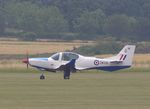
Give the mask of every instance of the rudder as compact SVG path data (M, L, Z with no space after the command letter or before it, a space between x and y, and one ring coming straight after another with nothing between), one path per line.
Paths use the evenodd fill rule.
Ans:
M119 53L117 56L117 59L118 57L119 61L123 61L123 65L126 65L131 66L132 64L134 54L135 50L135 45L126 45Z

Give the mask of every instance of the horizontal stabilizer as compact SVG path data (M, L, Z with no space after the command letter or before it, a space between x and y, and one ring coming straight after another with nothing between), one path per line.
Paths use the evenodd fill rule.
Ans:
M117 64L119 64L123 62L124 61L110 61L110 63Z

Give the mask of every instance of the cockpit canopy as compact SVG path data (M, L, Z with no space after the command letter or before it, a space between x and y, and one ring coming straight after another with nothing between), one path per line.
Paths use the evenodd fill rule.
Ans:
M55 60L59 60L60 54L61 53L57 53L55 54L54 54L50 57Z
M73 59L78 59L79 57L77 54L69 52L63 52L61 53L57 53L51 56L51 58L57 61L59 60L64 61L69 61Z
M63 52L65 53L62 53L62 57L61 60L66 61L68 61L74 59L78 59L80 57L76 54L67 52Z

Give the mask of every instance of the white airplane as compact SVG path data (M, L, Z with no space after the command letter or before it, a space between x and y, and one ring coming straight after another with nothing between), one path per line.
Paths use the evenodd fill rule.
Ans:
M92 57L82 56L82 55L71 52L63 52L57 53L48 58L28 58L28 55L27 58L22 60L22 62L27 64L27 68L29 64L30 66L38 69L44 71L56 72L57 71L64 71L64 79L68 79L70 78L70 74L71 72L75 72L79 70L88 70L95 69L107 71L114 71L122 69L131 67L134 53L135 49L135 45L126 45L118 54L112 57L106 58L101 59L101 58ZM40 77L40 79L45 79L45 76L42 74Z

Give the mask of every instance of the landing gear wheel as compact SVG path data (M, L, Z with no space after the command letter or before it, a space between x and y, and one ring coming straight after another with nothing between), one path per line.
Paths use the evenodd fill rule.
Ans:
M45 78L44 74L43 73L40 77L41 80L44 80Z
M66 76L64 76L64 79L70 79L70 77Z

